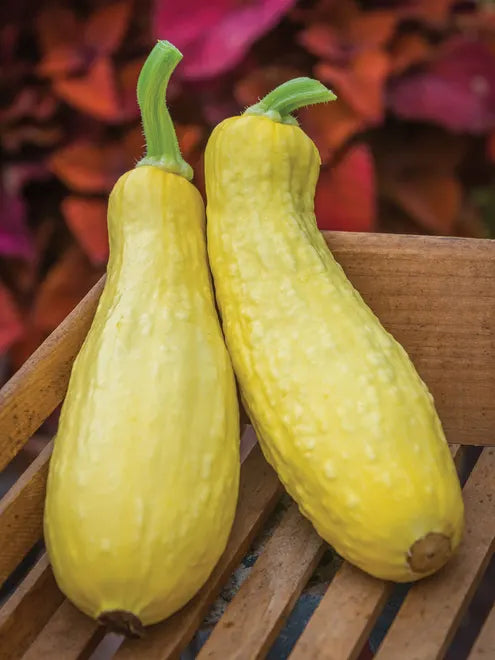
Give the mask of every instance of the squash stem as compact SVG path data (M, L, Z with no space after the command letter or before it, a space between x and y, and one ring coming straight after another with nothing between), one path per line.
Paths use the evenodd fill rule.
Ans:
M166 171L178 174L190 181L193 176L193 171L189 164L182 158L175 131L165 100L166 92L169 80L175 68L182 58L180 51L167 41L158 41L147 58L140 73L137 85L137 93L146 143L146 155L138 162L136 166L149 165L158 167Z
M312 79L305 77L300 77L288 81L282 84L269 93L256 104L247 108L244 114L251 115L259 115L266 116L277 122L297 125L297 120L290 114L299 108L309 105L328 102L337 99L336 95L317 80Z

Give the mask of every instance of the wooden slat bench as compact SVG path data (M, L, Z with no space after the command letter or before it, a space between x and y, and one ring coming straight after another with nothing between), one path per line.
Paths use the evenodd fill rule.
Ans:
M327 233L326 238L340 264L387 328L403 343L432 391L458 466L472 444L482 449L464 484L467 529L459 553L440 573L411 587L378 650L379 660L427 660L444 657L493 555L495 532L495 241L369 234ZM250 573L197 655L200 659L239 660L265 657L325 551L325 545L292 503L284 512ZM282 495L282 487L256 445L242 465L240 495L236 519L226 551L205 586L186 607L166 621L149 629L144 640L126 640L109 655L122 660L177 658L197 632L221 590L263 528ZM73 607L59 591L44 553L0 609L0 659L79 659L89 657L105 636L105 630ZM0 392L0 470L11 461L64 397L72 364L91 322L104 282L100 281ZM344 562L339 568L289 656L294 660L358 658L394 586L372 578ZM42 516L47 472L51 451L50 442L0 501L0 576L2 584L42 535ZM470 659L495 658L495 610L491 610L484 622L479 620L479 633L470 650Z

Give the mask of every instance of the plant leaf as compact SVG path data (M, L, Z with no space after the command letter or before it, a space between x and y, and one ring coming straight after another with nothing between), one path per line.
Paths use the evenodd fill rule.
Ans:
M107 205L105 201L98 199L90 199L82 197L70 196L64 199L62 203L62 211L67 224L81 247L93 264L98 265L104 264L108 257L107 210Z
M49 5L41 9L38 15L36 24L38 38L43 55L37 69L38 73L44 76L55 77L75 72L84 65L84 57L81 49L82 39L82 27L75 14L71 9L55 5Z
M390 60L391 71L395 76L403 73L413 66L417 66L426 62L430 59L433 53L433 48L422 33L418 32L408 32L410 33L399 34L392 44Z
M301 109L297 115L303 128L314 141L319 150L322 162L326 163L336 150L343 146L346 141L363 127L364 122L345 101L340 99L336 102L323 105L317 105Z
M315 198L315 211L319 228L324 229L358 231L371 231L375 221L375 184L374 165L370 149L365 145L359 144L350 148L336 165L323 168L320 175Z
M313 55L342 63L349 57L368 49L374 50L386 44L392 36L399 18L397 11L382 10L368 11L360 11L356 5L346 0L347 7L333 12L331 18L331 22L315 22L299 34L298 41Z
M436 60L424 71L402 77L390 86L388 98L389 106L397 115L408 120L430 121L439 124L452 131L478 133L493 129L495 125L495 54L483 43L462 38L454 38L442 48Z
M89 193L102 193L110 191L120 175L134 165L133 157L127 153L123 143L110 143L99 147L95 144L88 141L80 141L71 144L54 153L49 162L51 170L70 188L78 192Z
M128 0L121 0L98 8L90 16L85 26L84 35L84 39L86 46L92 49L97 53L101 55L110 55L116 52L121 45L129 25L131 15L132 3Z
M408 2L401 8L401 12L404 18L409 18L418 19L427 24L437 27L439 27L445 24L450 14L451 8L455 0L415 0L412 2Z
M193 0L187 3L172 2L162 0L157 3L153 22L156 36L166 35L183 53L184 59L178 74L184 78L195 79L204 79L213 77L229 70L241 60L253 42L277 24L285 13L295 4L295 0L252 0L248 3L240 3L235 0L219 0L213 3L205 3L201 0Z
M128 61L117 70L117 82L119 93L119 109L118 113L120 121L128 121L136 119L140 116L140 113L137 101L136 90L138 77L145 60L144 56Z
M111 123L118 121L121 117L121 106L117 88L113 64L106 56L96 59L87 74L78 77L59 79L54 82L53 89L59 97L80 111L89 114L97 119Z
M372 123L377 123L383 120L384 112L384 86L389 69L389 58L382 50L366 50L354 57L349 67L337 67L323 61L315 67L316 77L336 88L339 98L344 98L351 107L364 119Z
M461 208L462 192L458 180L453 176L440 174L434 175L426 173L420 173L402 180L398 179L389 183L387 190L388 197L403 209L423 228L433 233L441 235L448 235L453 232Z
M26 215L27 211L22 191L25 184L31 180L39 180L46 177L47 171L45 165L38 163L19 163L4 169L1 176L0 185L0 254L11 257L16 257L31 260L34 256L34 248L31 234L28 228Z
M64 253L57 263L53 266L40 285L33 310L32 319L33 325L45 335L51 332L74 308L99 278L101 272L92 267L84 254L76 247L72 247Z

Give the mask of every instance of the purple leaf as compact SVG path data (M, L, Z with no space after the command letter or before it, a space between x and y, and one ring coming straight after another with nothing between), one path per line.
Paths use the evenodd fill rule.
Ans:
M476 133L482 133L495 127L495 56L489 48L482 43L456 37L445 45L439 56L426 70L402 77L392 84L388 96L389 107L398 115L409 120L418 120L434 122L454 131Z
M201 0L196 0L186 3L157 0L155 6L154 24L156 37L170 40L183 52L184 59L178 72L183 78L194 79L202 79L209 78L229 70L241 60L253 42L277 24L285 13L295 4L296 0L250 0L240 3L236 0L212 0L206 3Z
M28 228L26 218L26 205L22 193L22 188L28 180L44 178L47 174L44 165L33 163L25 163L16 165L4 170L0 183L0 254L4 256L23 258L30 261L34 256L34 247L31 235Z

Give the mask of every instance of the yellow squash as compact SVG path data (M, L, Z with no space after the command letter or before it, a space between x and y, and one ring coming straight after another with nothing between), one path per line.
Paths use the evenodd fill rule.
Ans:
M183 606L205 582L226 545L236 507L239 471L239 421L235 382L215 308L206 253L203 203L198 190L185 178L193 173L182 160L163 98L168 78L181 56L169 43L159 41L142 70L138 89L149 153L135 169L121 176L110 196L108 216L110 252L106 283L91 329L74 364L50 466L45 517L45 538L56 579L63 592L84 612L117 630L140 635L143 626L159 621Z
M431 397L402 347L386 332L335 261L315 223L313 199L321 161L315 146L289 114L299 106L332 99L333 95L316 81L297 79L281 86L239 117L227 119L215 128L206 149L207 221L208 252L226 339L245 406L258 434L265 456L277 471L286 488L321 535L347 559L374 576L397 581L411 581L431 573L443 565L459 543L463 524L463 505L458 477Z

